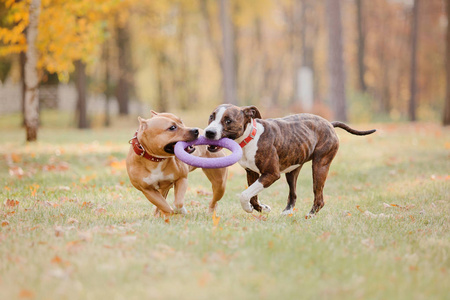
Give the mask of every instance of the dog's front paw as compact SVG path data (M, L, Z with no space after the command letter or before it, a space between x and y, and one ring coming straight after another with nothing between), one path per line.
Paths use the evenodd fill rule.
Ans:
M294 213L294 212L293 208L289 209L285 209L285 210L281 212L281 215L293 215Z
M253 206L251 205L249 200L248 197L247 198L243 192L240 196L240 202L243 209L245 211L248 213L251 213L253 210Z
M184 215L187 214L187 211L185 207L177 208L176 206L174 209L174 213L176 214L180 214Z
M260 204L261 209L261 213L270 213L271 211L271 210L270 206L264 204Z
M241 202L241 205L244 211L246 211L248 213L252 213L253 209L253 206L249 203L251 202L247 201L245 202Z
M305 219L309 219L317 217L316 216L316 214L310 212L310 214L309 212L306 216L305 214Z

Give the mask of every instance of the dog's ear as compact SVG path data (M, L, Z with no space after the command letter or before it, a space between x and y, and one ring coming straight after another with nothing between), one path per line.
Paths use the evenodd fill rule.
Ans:
M146 130L148 126L146 121L139 116L138 115L138 120L140 124L139 126L139 130Z
M243 107L243 111L245 115L255 119L262 119L261 115L258 109L254 106L245 106L247 107Z
M151 115L152 117L158 115L158 113L153 110L149 111L151 112Z

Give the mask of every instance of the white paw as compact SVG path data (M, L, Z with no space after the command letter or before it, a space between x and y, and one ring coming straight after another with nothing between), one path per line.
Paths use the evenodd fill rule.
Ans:
M247 198L243 192L240 196L240 202L243 209L245 211L248 213L251 213L253 210L253 206L251 205L249 200L248 197Z
M270 206L264 204L260 204L261 208L262 208L261 213L270 213L271 211L271 210Z
M173 208L175 214L183 214L183 215L187 214L187 211L185 207L184 206L180 208L175 207L174 210Z
M281 214L282 215L289 215L294 214L294 211L292 207L291 209L282 211Z
M305 217L305 219L308 219L316 217L316 214L314 214L308 213Z

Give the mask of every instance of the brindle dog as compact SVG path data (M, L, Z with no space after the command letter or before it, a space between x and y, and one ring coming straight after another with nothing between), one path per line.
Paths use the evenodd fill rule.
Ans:
M239 163L247 171L247 179L249 187L241 193L240 198L241 204L244 210L249 213L253 210L269 212L270 207L258 201L257 194L274 183L284 172L289 186L289 194L287 205L282 214L292 214L296 201L296 185L298 176L303 164L312 160L314 200L310 215L316 214L324 205L323 190L331 163L339 148L339 139L333 127L340 127L352 134L359 135L366 135L375 132L375 130L363 131L357 131L340 122L330 122L318 116L310 114L300 114L274 119L262 119L259 111L255 106L239 107L225 103L216 108L210 117L208 127L204 129L206 137L212 139L219 139L225 137L232 139L241 144L243 148L243 155Z

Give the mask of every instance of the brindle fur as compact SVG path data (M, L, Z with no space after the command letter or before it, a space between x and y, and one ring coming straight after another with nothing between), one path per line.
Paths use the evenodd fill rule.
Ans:
M333 126L340 127L353 134L364 135L372 133L376 130L366 131L357 131L340 122L331 123L319 116L305 113L274 119L261 119L261 115L255 106L241 108L228 104L217 107L216 112L221 106L226 108L221 121L223 128L222 137L236 139L241 136L252 118L258 119L257 122L263 125L264 131L260 137L255 157L255 162L260 174L246 168L248 186L258 180L265 189L279 179L282 171L294 165L300 165L296 168L285 174L289 189L289 195L285 211L293 209L297 200L296 187L298 175L304 163L312 160L312 167L314 202L309 214L316 214L324 205L323 190L331 163L339 148L339 140ZM262 211L256 195L249 200L255 210ZM225 119L233 120L230 124L226 124ZM210 122L214 119L215 113L210 117Z

